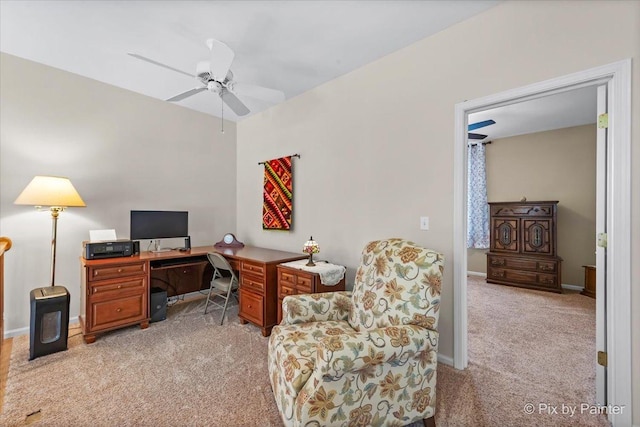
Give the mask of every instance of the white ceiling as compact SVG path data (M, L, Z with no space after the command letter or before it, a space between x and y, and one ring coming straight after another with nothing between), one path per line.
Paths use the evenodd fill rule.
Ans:
M166 99L200 85L192 78L131 57L126 53L135 53L195 75L196 62L209 59L205 39L216 38L236 51L232 69L236 81L280 90L291 98L495 6L500 1L381 1L119 1L13 1L1 0L0 5L0 51L5 52L159 99ZM183 106L221 117L221 103L217 96L205 91L179 102ZM242 99L254 114L271 106L252 99ZM224 108L224 119L237 120L233 112Z
M0 0L0 51L5 52L159 99L166 99L200 85L195 79L131 57L126 53L136 53L192 74L198 61L209 59L205 40L212 37L227 43L236 53L231 69L236 81L282 90L288 99L295 96L495 6L500 1L418 1L414 0L302 1L81 1L14 1ZM596 120L595 88L587 88L473 114L468 123L491 119L497 124L473 131L488 135L487 140L592 123ZM213 93L203 92L177 103L182 106L221 117L221 100ZM251 98L242 98L251 111L247 117L272 106ZM228 108L224 108L224 118L235 121L239 118Z
M593 86L561 93L523 102L470 114L468 120L469 124L491 119L497 122L494 124L471 132L487 135L486 141L508 137L595 123L597 119L597 88Z

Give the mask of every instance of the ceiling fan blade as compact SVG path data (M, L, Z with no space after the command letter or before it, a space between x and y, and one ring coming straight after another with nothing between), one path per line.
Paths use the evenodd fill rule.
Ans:
M235 95L226 88L222 88L221 93L220 91L220 96L225 104L233 110L235 114L239 116L243 116L249 113L250 111Z
M144 56L133 53L129 53L127 54L133 57L153 64L173 71L195 78L195 76L186 72L183 71L161 63L145 57Z
M285 96L283 92L278 90L263 87L255 85L235 82L233 84L233 91L241 95L269 102L275 104L285 101Z
M486 135L474 133L468 133L468 139L475 140L481 140L486 138L488 136Z
M487 120L471 124L468 125L468 131L470 131L482 128L496 123L495 121L490 119L491 120Z
M219 82L223 82L225 79L233 61L235 55L233 50L225 44L215 39L207 39L207 46L211 49L210 65L211 73L214 79Z
M207 87L202 87L198 88L192 89L191 90L184 92L166 100L166 101L173 102L179 101L196 94L201 92L207 90Z

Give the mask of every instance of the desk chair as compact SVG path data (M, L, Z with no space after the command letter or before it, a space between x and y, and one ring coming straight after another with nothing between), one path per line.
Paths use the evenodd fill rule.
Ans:
M222 325L231 293L238 289L238 280L236 274L228 262L224 257L217 253L210 252L206 255L214 270L213 278L210 283L210 287L205 306L204 314L206 314L208 305L210 301L215 304L219 305L212 300L217 296L224 299L225 301L220 325ZM228 271L231 276L224 276L221 271Z

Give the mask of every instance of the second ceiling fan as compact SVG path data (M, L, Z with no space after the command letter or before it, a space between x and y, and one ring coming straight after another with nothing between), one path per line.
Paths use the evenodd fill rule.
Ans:
M209 61L198 61L195 75L186 72L135 53L128 53L128 55L164 68L195 78L202 85L166 99L170 102L177 102L207 90L217 94L226 105L238 116L244 116L250 112L249 108L236 96L248 97L274 104L284 101L285 97L282 91L244 83L236 82L230 69L235 55L232 49L223 42L213 39L209 39L205 42L210 51Z
M481 134L469 132L471 131L492 125L496 123L494 120L490 119L468 125L468 139L473 140L481 140L486 139L488 135Z

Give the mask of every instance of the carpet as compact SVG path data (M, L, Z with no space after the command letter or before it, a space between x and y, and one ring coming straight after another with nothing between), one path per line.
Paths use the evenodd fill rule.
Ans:
M101 335L94 344L85 345L80 335L70 337L68 350L28 361L28 336L14 337L1 426L25 426L27 414L36 413L39 420L31 425L62 426L282 426L270 386L267 371L267 342L256 326L239 324L236 301L228 310L224 325L220 326L221 307L213 307L203 316L204 299L176 304L168 309L167 320L152 324L145 331L136 326ZM595 337L594 301L579 294L555 294L488 284L475 278L469 278L469 368L461 372L441 363L438 367L436 424L440 427L487 426L609 426L605 416L581 413L555 414L539 410L539 404L573 407L593 400L595 367L592 362ZM523 407L527 402L535 405L534 414L526 414Z
M442 394L456 403L455 416L462 416L466 412L468 421L455 421L455 425L464 425L471 420L477 425L542 426L609 426L605 416L591 413L592 407L581 410L581 404L592 405L595 399L595 300L573 291L558 294L486 283L485 279L471 275L468 279L468 305L469 367L461 377L455 395Z
M101 335L94 344L85 345L80 335L70 337L68 350L28 361L28 337L22 336L14 339L3 414L0 418L0 425L24 426L27 414L40 411L40 425L63 426L184 426L228 426L231 419L238 426L280 426L281 422L271 392L267 371L267 341L254 326L239 324L236 305L227 309L227 318L223 326L219 325L222 309L211 306L204 316L204 299L170 307L166 321L151 324L148 329L143 330L136 326Z

